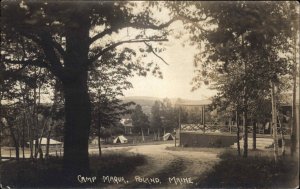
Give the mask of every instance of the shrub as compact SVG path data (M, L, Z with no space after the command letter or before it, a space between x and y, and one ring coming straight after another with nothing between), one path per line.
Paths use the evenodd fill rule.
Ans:
M225 152L219 155L221 159L220 163L215 165L212 170L212 171L203 176L199 179L197 183L197 187L208 187L221 188L252 187L250 188L265 187L269 188L276 187L293 187L293 180L296 179L297 173L297 160L291 159L290 157L286 157L280 158L275 164L274 158L260 155L250 156L246 158L232 154L234 153Z

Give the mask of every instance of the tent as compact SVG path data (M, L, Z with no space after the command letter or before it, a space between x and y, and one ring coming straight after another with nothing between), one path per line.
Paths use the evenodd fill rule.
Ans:
M50 139L49 143L49 147L52 148L58 148L63 147L63 143L59 141L52 139ZM47 142L47 138L43 138L45 137L41 138L38 138L38 142L40 142L40 145L42 149L46 149ZM35 142L37 141L33 140L33 145L35 145ZM30 142L27 142L27 144L30 144Z
M38 138L38 143L39 141L41 145L46 145L47 143L47 138L43 138L45 137L41 138ZM49 144L50 145L60 145L63 143L52 139L50 139ZM35 144L35 140L33 140L33 144ZM27 142L28 145L30 142Z
M174 140L174 136L170 133L166 133L163 137L163 139L164 141L169 140Z
M128 142L127 138L126 138L122 135L121 135L117 137L113 140L113 143L127 143Z

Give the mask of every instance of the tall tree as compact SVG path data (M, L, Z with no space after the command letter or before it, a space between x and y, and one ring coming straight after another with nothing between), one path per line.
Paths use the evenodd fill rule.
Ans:
M140 130L142 137L143 142L144 140L144 129L148 129L149 127L149 121L148 117L143 111L141 106L137 104L131 115L132 123L134 130L139 132Z
M154 133L157 131L157 139L159 139L162 126L161 111L161 102L159 101L155 101L151 109L150 125Z
M178 123L178 110L174 108L170 100L171 99L166 98L162 100L161 112L163 119L163 124L162 126L164 130L164 135L166 131L169 132L173 132L176 127L177 129Z
M99 153L101 156L101 142L100 144L101 129L111 129L111 127L118 127L122 115L130 113L130 106L134 103L130 102L124 104L120 99L123 95L124 90L126 90L132 87L131 83L127 81L129 77L132 77L134 72L138 71L141 73L146 74L142 67L139 67L138 64L128 60L134 59L131 54L126 54L131 51L129 49L125 49L117 54L117 52L111 53L107 53L98 61L93 64L90 69L89 73L89 92L91 97L92 107L92 133L97 133L98 139L98 143ZM131 69L127 68L131 65Z
M214 3L200 2L188 6L199 6L202 11L193 11L193 13L188 15L184 11L179 12L189 21L197 24L185 26L190 30L191 38L195 40L199 49L201 52L195 56L195 64L199 69L194 81L196 88L200 86L201 81L207 84L215 84L220 92L219 94L233 103L239 104L243 113L244 139L244 156L247 156L247 151L248 147L247 142L247 123L249 115L249 107L251 102L256 100L257 96L270 96L271 87L270 82L274 83L279 87L281 77L289 73L291 68L288 59L288 54L292 46L288 42L292 36L291 28L292 24L287 15L290 10L287 2L276 3L266 2L253 3L249 2L238 2ZM199 27L200 23L202 27ZM218 78L213 82L215 78Z
M33 56L22 60L11 59L8 55L0 59L6 64L14 64L29 65L46 68L62 83L65 101L64 151L64 169L68 171L71 176L84 173L89 170L88 147L88 140L91 122L91 107L87 84L88 78L88 69L96 60L100 59L106 53L114 50L119 46L130 43L140 43L144 44L144 49L158 56L155 50L152 46L151 41L166 41L165 33L157 32L146 33L144 29L156 30L158 31L172 23L173 20L162 23L156 20L152 11L156 3L151 3L143 2L147 6L141 6L140 11L134 11L134 7L143 3L129 2L97 2L65 1L61 2L53 1L45 1L41 2L29 1L6 1L1 3L2 21L1 27L2 35L2 40L11 41L11 43L18 43L14 40L18 35L37 48L37 52L30 49L26 49L26 53ZM109 37L129 27L139 29L140 33L126 40L119 40L113 37L110 41Z

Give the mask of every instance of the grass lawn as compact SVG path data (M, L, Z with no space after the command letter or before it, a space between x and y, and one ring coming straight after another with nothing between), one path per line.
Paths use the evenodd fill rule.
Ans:
M240 157L236 155L236 152L228 151L229 152L224 152L219 155L221 161L213 167L212 171L200 177L197 182L197 188L242 188L246 187L249 188L294 188L299 184L298 160L287 155L284 157L280 157L276 164L274 159L270 152L256 151L249 151L249 157L247 158Z
M112 152L104 154L102 157L94 156L90 156L90 168L91 172L89 176L97 178L96 182L92 184L91 183L83 184L78 182L77 178L72 178L70 183L70 178L68 178L68 175L63 173L62 168L62 158L52 158L48 160L38 160L34 162L29 160L20 160L19 162L13 161L2 162L0 165L0 181L3 186L9 186L14 188L27 187L68 187L84 187L97 186L101 185L100 180L103 176L123 176L131 173L138 166L142 165L146 163L146 159L144 156L131 153L119 153Z

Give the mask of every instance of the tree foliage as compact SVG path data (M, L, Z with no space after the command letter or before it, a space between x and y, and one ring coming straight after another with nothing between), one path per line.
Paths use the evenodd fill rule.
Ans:
M142 57L150 53L156 56L160 62L161 58L158 54L159 48L154 48L152 42L165 42L167 33L162 30L174 21L173 19L161 22L155 16L153 11L159 3L151 2L103 2L91 1L87 2L77 1L65 1L61 2L55 1L6 1L1 3L2 20L1 25L1 41L11 44L5 47L5 51L1 51L1 63L8 65L19 65L22 67L32 66L46 69L51 72L52 78L61 81L65 102L64 149L64 169L69 171L71 176L78 175L74 172L88 172L89 163L88 156L88 139L90 131L92 109L88 92L88 71L99 59L100 61L107 52L114 56L124 56L123 61L118 63L125 63L128 69L132 68L133 64L128 64L124 61L130 61L130 56L135 56L138 52ZM140 68L147 67L150 72L152 67L154 73L159 73L157 64L142 61L130 63L139 63L135 66ZM133 35L121 36L122 31L133 28L137 30ZM124 49L124 45L128 45L133 43L138 43L141 45L139 49L130 48ZM17 58L19 53L17 47L24 47L22 52L23 58Z
M136 105L136 106L131 115L132 123L135 132L139 132L144 129L148 129L149 127L149 121L148 117L143 111L141 106L140 105Z

